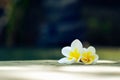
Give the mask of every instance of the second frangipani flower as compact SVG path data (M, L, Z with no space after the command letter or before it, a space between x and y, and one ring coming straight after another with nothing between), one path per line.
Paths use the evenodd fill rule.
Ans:
M71 46L64 47L61 52L62 52L62 54L66 57L64 58L63 58L58 61L59 63L63 63L70 64L78 62L83 62L85 64L92 64L96 63L98 59L98 55L96 55L96 51L94 47L90 46L90 47L87 48L89 49L83 48L83 47L82 43L77 39L75 40L71 43Z
M82 56L80 60L82 62L85 64L95 64L96 63L98 59L98 54L97 56L96 51L94 47L90 46L91 47L86 48L88 49L84 48L83 51Z

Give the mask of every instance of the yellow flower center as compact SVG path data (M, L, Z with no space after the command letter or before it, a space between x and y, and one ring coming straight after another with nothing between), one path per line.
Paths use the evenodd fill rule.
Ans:
M91 53L93 52L88 51L90 52L84 52L82 55L81 61L86 64L90 64L93 63L94 59L95 61L96 56Z
M68 60L69 59L70 61L72 57L72 59L75 58L77 62L80 56L80 53L78 49L74 49L74 50L70 52Z

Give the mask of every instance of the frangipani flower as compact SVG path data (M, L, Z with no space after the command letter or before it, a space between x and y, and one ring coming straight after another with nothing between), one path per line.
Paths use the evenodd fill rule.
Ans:
M83 51L83 47L81 42L77 39L75 40L71 43L71 46L64 47L61 52L62 52L62 53L65 57L59 60L58 62L61 63L71 64L77 62L79 62L80 59Z
M80 61L81 61L85 64L95 64L96 63L98 59L98 54L97 56L96 51L94 47L91 46L86 49L85 47L83 50L82 56Z
M58 62L61 63L71 64L77 62L81 62L85 64L95 64L97 61L99 57L98 56L96 53L96 52L95 48L91 46L87 48L83 48L83 46L81 42L77 39L75 40L71 43L71 46L64 47L61 52L62 52L62 53L65 57L59 60Z

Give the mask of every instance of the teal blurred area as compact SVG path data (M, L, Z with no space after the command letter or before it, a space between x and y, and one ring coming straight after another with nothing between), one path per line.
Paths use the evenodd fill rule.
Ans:
M63 57L64 57L61 53L61 48L8 48L10 49L1 48L0 51L0 60L4 61L4 60L8 61L9 60L42 60L40 59L45 60L49 60L47 59L52 60L58 60ZM102 60L108 60L119 61L120 59L120 48L118 47L96 47L97 53L99 55L99 59Z
M60 53L60 49L58 48L13 48L5 49L7 48L2 48L0 49L0 53L1 57L0 55L0 60L35 60L44 59L42 60L47 59L54 59L55 60L60 58L61 56L62 58L62 54Z
M61 48L65 46L69 46L74 39L80 39L86 47L90 45L97 46L98 52L96 52L100 55L100 59L119 60L120 52L119 45L120 47L120 36L119 38L120 30L120 7L118 3L120 2L120 1L116 0L89 0L38 0L0 0L0 60L22 60L43 59L58 59L62 57L61 52Z

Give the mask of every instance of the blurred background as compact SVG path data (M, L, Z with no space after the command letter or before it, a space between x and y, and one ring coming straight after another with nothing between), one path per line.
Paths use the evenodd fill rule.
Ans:
M95 46L97 49L97 53L100 57L100 59L116 60L120 60L120 8L120 4L119 6L120 1L116 0L0 0L0 60L26 60L47 59L58 59L62 57L61 52L60 53L61 48L65 46L69 46L71 42L75 39L80 39L85 47L87 47L91 45Z

